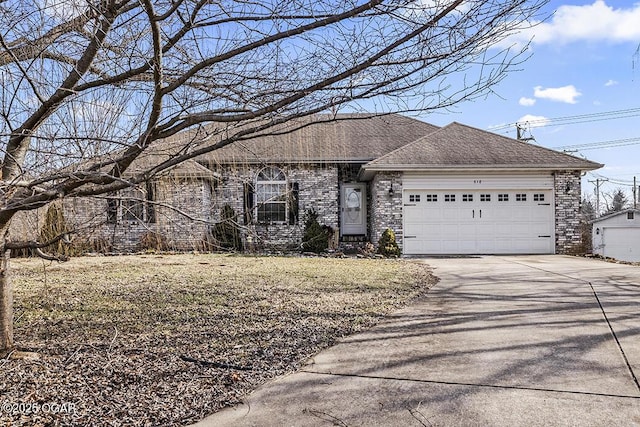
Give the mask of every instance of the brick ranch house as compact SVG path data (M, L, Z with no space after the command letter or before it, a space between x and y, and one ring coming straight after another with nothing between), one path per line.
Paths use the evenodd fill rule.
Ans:
M580 244L579 216L582 172L603 167L597 163L453 122L441 128L418 120L398 115L375 116L358 114L339 114L336 121L322 120L323 115L308 119L298 129L236 143L182 164L156 178L143 187L132 189L114 196L69 200L64 203L66 220L78 224L94 224L85 239L101 242L102 247L118 251L137 250L148 235L162 235L169 247L184 250L200 248L227 205L233 208L244 243L258 249L275 248L300 249L306 212L314 209L320 223L332 230L339 245L351 245L368 241L376 244L386 227L393 229L404 255L473 254L568 253Z

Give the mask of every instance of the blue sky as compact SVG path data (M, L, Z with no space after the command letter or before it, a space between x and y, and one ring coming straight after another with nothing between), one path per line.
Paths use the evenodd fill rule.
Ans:
M611 179L600 188L609 192L619 187L627 191L630 201L634 174L640 180L640 52L640 2L609 0L567 1L550 1L545 11L552 15L529 33L517 35L510 43L532 39L530 59L520 66L521 70L511 74L495 88L496 95L458 105L453 113L428 115L422 119L441 126L456 121L516 138L515 122L527 123L535 144L554 149L606 141L625 140L626 146L582 149L572 153L606 165L602 168L586 175L583 180L583 194L593 194L593 186L587 181L602 177Z

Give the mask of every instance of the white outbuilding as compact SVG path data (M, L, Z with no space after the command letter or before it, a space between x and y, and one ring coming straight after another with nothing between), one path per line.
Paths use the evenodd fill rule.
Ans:
M593 253L623 261L636 262L640 262L640 209L629 209L609 214L597 219L592 222L592 233Z

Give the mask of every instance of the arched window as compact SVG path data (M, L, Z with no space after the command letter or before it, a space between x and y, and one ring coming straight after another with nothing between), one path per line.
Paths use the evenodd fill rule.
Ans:
M281 169L274 167L268 167L261 170L256 177L255 193L257 222L287 222L287 183L285 175Z

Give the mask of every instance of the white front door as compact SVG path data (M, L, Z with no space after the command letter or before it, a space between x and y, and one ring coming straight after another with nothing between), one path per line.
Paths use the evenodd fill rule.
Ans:
M341 194L341 235L365 235L367 230L366 193L366 184L343 184Z

